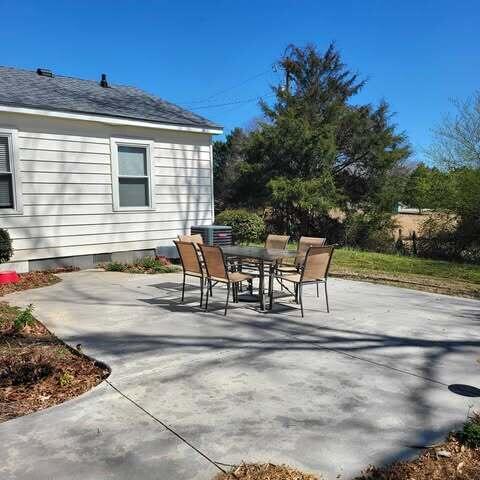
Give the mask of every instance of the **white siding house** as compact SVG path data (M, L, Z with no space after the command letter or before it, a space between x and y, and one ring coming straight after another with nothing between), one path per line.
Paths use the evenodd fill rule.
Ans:
M34 72L0 68L0 226L8 230L13 241L15 266L19 272L61 265L88 267L109 259L129 259L137 255L171 252L172 240L195 224L204 225L213 223L212 135L221 133L221 128L204 119L135 89L113 86L106 88L95 82L72 79L63 84L64 77L45 77ZM61 106L46 104L41 94L53 84L55 101L58 89L67 99L57 99ZM19 92L17 71L24 82L26 100L21 101L23 93ZM82 104L82 93L90 103L92 89L97 96L92 107ZM2 86L11 84L13 78L17 82L10 97ZM104 96L117 95L107 106ZM29 82L37 86L41 93L32 92ZM117 99L126 97L125 105ZM84 91L77 86L86 85ZM137 104L132 112L132 102ZM77 103L72 105L72 96Z

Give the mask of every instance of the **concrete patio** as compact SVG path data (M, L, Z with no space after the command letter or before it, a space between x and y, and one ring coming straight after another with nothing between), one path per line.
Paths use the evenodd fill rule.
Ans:
M187 290L186 304L179 304L179 275L140 275L85 271L62 275L63 282L50 287L10 295L5 300L16 305L34 304L36 316L60 337L73 346L80 343L84 352L112 366L110 382L181 436L189 445L141 411L105 382L83 396L47 410L0 424L1 445L0 472L1 479L211 479L219 470L197 451L214 461L232 465L243 460L285 463L334 479L339 474L346 480L371 463L383 463L418 453L416 446L434 443L463 421L470 405L479 403L478 399L459 396L447 390L450 384L465 384L480 387L479 346L480 302L359 282L332 279L330 286L331 314L325 313L324 299L314 297L314 288L305 291L306 316L302 320L296 306L284 302L268 314L257 313L251 304L234 304L227 317L222 316L224 292L216 288L211 312L205 313L198 308L199 292L195 285Z

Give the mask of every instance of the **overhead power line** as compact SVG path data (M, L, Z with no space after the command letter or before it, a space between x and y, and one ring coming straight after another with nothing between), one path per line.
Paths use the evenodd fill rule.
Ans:
M229 102L217 104L213 104L194 107L188 107L192 110L194 110L216 108L227 106L242 104L258 101L263 98L269 98L274 96L276 94L271 94L267 95L263 95L254 97L247 99L245 99Z
M219 91L203 99L192 100L188 101L177 101L177 103L181 103L186 105L188 107L194 105L192 104L197 104L207 102L212 99L230 91L240 87L255 79L265 75L272 72L274 70L270 67L269 69L254 75L254 76L248 78L239 83L225 89Z

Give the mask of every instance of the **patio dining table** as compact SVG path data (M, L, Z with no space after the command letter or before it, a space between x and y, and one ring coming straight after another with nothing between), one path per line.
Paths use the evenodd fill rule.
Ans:
M276 265L284 259L296 257L297 253L296 251L281 249L269 249L262 247L232 246L222 246L221 248L225 257L228 259L233 257L241 259L253 259L258 263L259 277L259 295L260 307L262 310L266 310L265 299L265 266L268 266L268 272L269 282L268 289L269 293L273 286L273 279L272 275Z

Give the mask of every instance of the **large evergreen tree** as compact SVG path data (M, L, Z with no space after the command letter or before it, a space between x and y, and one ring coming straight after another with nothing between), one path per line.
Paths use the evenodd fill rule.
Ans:
M275 98L273 105L261 102L264 118L244 143L242 162L237 165L239 174L234 185L231 198L234 203L252 207L272 206L274 215L282 217L277 224L281 228L306 232L305 227L315 231L314 217L324 216L336 206L343 210L364 208L366 204L380 210L391 208L394 201L399 199L401 193L392 180L392 172L411 154L405 135L397 132L391 121L387 103L383 102L378 106L353 104L352 99L366 83L343 64L339 53L333 44L322 54L312 44L302 48L291 45L277 65L285 80L280 84L272 87Z

